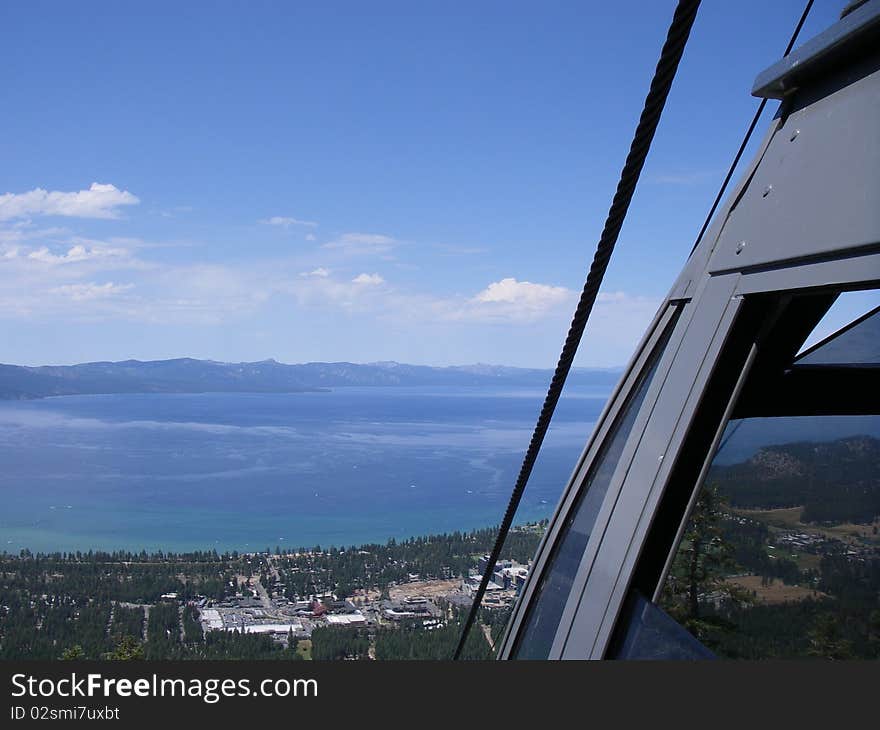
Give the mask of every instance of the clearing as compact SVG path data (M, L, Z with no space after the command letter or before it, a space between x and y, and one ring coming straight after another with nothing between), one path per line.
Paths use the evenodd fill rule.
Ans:
M759 603L772 604L801 601L810 598L817 600L828 597L827 594L806 587L795 585L787 585L779 580L774 580L766 585L762 585L762 577L757 575L747 575L728 578L727 582L740 587L754 594L756 599Z

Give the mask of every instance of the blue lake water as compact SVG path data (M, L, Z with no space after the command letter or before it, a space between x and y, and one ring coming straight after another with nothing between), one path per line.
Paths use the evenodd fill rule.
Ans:
M186 549L255 550L278 546L346 545L486 526L500 522L544 393L520 388L341 388L328 393L68 396L34 401L0 403L0 500L0 550ZM604 391L570 388L561 403L518 515L520 521L549 516L608 395Z

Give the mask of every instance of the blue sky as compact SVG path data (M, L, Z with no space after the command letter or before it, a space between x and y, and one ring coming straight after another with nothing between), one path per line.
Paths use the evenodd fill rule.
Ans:
M586 273L675 2L506 2L471 3L98 3L16 2L4 4L0 41L5 107L0 132L0 361L27 364L189 356L222 360L388 360L433 364L485 362L552 367ZM623 364L680 268L757 102L748 94L755 75L779 57L802 7L802 0L732 3L708 0L701 9L578 362L602 367ZM842 2L818 1L800 39L805 40L835 20Z

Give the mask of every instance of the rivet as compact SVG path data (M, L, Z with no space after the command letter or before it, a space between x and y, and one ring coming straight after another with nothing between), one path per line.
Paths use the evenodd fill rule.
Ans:
M799 134L800 130L798 129L794 129L791 134L790 139L790 141L794 141L797 137Z
M747 245L745 241L740 241L737 245L735 252L736 255L740 255L746 246Z
M765 189L763 190L762 197L766 198L772 190L772 185L767 185Z

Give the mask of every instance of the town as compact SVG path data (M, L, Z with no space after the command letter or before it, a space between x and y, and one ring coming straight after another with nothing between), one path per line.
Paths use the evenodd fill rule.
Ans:
M222 631L266 635L286 647L293 641L309 640L317 627L341 628L392 629L404 622L429 630L445 625L452 617L454 607L466 608L471 605L481 578L488 565L489 555L485 554L478 559L477 566L468 570L466 577L423 577L417 573L409 573L399 582L391 582L386 589L360 588L348 596L330 592L309 595L289 594L277 566L287 564L291 556L283 554L253 554L245 556L245 563L253 568L249 576L239 575L230 587L236 591L219 601L198 595L188 602L198 611L203 632ZM496 564L482 604L484 608L501 612L509 611L528 575L529 565L510 559L501 559ZM307 552L293 554L293 559L314 560L324 555ZM161 600L176 601L180 598L174 593L162 595Z
M351 658L448 658L457 641L463 616L471 605L497 532L487 529L355 547L279 549L250 553L108 553L0 554L0 658L78 659ZM489 658L512 606L527 577L531 558L547 524L543 522L518 526L509 534L501 559L493 566L491 582L480 611L479 630L472 632L472 658Z

